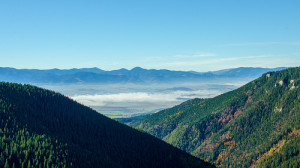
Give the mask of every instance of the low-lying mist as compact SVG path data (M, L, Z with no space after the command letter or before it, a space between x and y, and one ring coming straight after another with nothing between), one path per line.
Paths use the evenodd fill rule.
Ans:
M216 84L208 83L195 83L173 84L167 83L169 84L160 84L142 85L130 84L92 85L44 85L43 87L60 92L85 105L93 108L104 115L114 118L128 117L146 114L153 113L159 110L172 107L187 100L195 98L210 98L231 90L236 88L241 84L235 85L220 83Z
M155 92L152 93L142 92L120 93L116 94L105 94L101 95L97 94L95 95L81 95L73 96L72 98L86 105L91 106L105 106L109 105L113 103L118 103L122 104L127 103L139 103L152 104L154 105L176 103L193 98L199 97L204 98L209 98L215 96L224 92L224 90L210 89L208 90L204 90L182 91L177 91Z

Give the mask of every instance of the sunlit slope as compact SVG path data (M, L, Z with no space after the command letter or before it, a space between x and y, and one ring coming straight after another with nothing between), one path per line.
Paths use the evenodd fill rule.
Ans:
M80 104L60 94L33 86L8 83L0 83L0 167L111 167L115 168L122 167L205 167L211 167L211 164L205 162L182 151L148 134L136 130L108 118L87 107Z
M195 99L188 101L169 109L164 110L136 122L131 125L144 130L155 136L196 156L204 159L216 164L221 167L231 166L234 167L247 167L251 166L266 167L286 167L290 166L299 167L300 136L300 92L299 88L300 82L300 67L274 72L270 72L238 89L210 99Z

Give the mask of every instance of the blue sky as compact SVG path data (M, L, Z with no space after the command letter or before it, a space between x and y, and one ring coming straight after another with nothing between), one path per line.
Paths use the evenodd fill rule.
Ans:
M260 67L300 66L300 0L206 0L187 0L183 1L169 0L125 0L96 1L60 0L43 1L37 0L16 1L2 0L0 4L0 66L4 67L48 69L53 68L61 68L66 69L71 68L96 67L106 70L125 68L130 69L137 66L149 69L162 69L208 71L245 66Z

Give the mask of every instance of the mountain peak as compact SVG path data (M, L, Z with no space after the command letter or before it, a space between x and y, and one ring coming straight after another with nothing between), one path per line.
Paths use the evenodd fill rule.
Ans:
M136 71L147 70L140 67L135 67L130 70L132 71Z

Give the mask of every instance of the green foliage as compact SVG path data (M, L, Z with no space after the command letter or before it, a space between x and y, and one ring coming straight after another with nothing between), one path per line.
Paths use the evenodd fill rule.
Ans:
M116 121L110 119L85 106L81 105L70 99L57 93L29 85L25 85L1 82L0 87L0 167L117 167L197 167L201 166L206 167L212 167L212 165L194 157L152 136L129 127Z
M70 166L71 162L66 159L68 154L66 146L43 134L38 134L33 132L29 132L27 128L19 124L14 117L14 109L15 107L11 104L7 103L7 98L1 96L0 103L1 101L0 108L0 135L1 139L0 144L0 167L63 167L63 165ZM1 92L4 91L2 87ZM59 157L52 157L54 156L61 156ZM9 94L14 95L9 92Z
M291 149L295 149L299 151L299 145L295 145L295 139L299 136L300 124L300 67L276 72L272 72L268 73L238 89L210 99L196 99L190 100L172 108L156 113L139 121L132 123L133 126L146 131L155 136L196 156L204 159L216 164L221 167L248 167L255 164L262 167L269 165L269 167L295 166L298 161L299 164L299 152L292 152L294 154L284 155ZM277 152L271 156L266 154L283 140L288 142L284 146L276 148ZM290 134L296 134L288 141L286 140ZM256 163L259 159L260 164ZM283 152L283 155L278 154Z
M274 150L273 151L270 155L263 158L262 159L257 165L262 167L266 167L270 168L275 167L280 167L282 168L291 167L295 168L300 167L300 159L299 155L300 151L300 136L298 135L290 135L284 140L285 144L284 144L278 149L274 148L270 148Z

